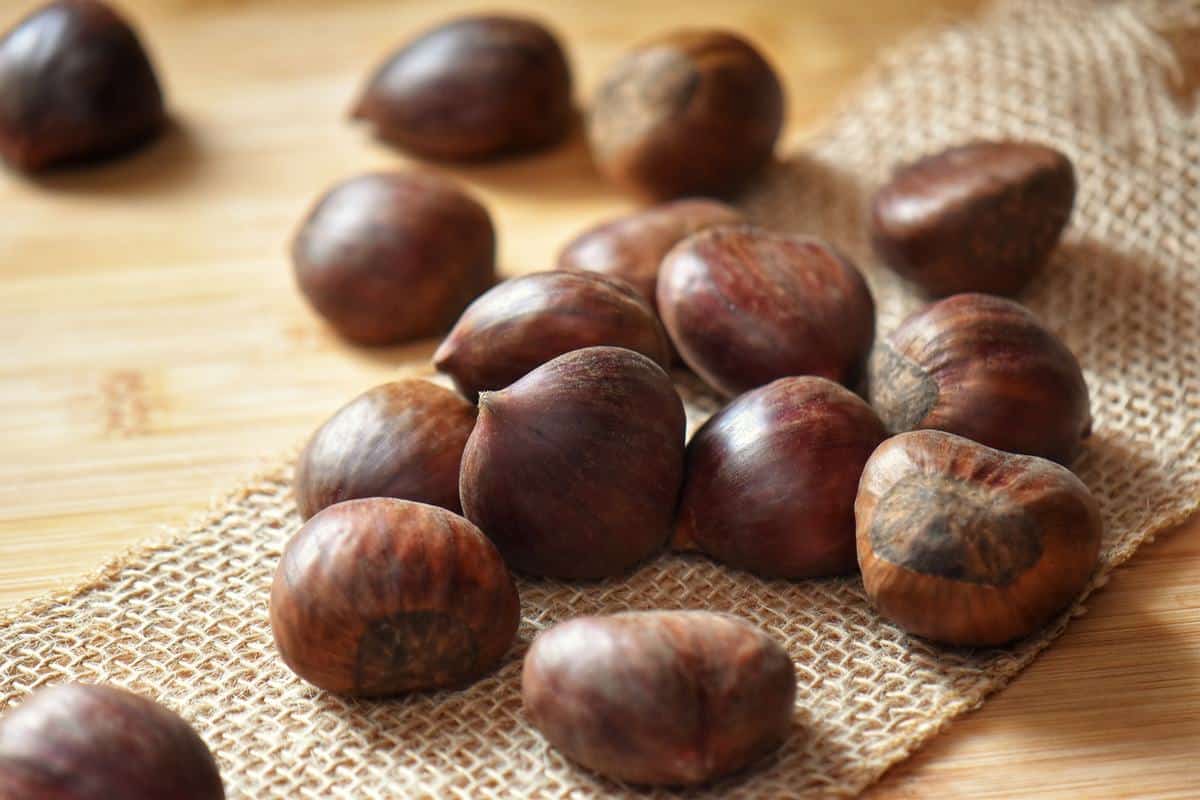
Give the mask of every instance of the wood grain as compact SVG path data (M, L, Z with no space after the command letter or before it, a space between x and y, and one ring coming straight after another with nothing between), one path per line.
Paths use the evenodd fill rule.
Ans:
M251 470L297 443L329 413L359 392L428 360L433 343L378 350L358 350L334 339L295 293L284 249L296 223L321 190L349 174L406 163L345 119L361 79L392 45L425 26L481 4L445 0L436 4L159 0L126 4L158 62L176 123L167 138L128 160L30 181L0 174L0 514L0 603L12 602L77 576L132 542L182 521ZM874 797L1195 796L1200 792L1200 591L1200 525L1192 524L1147 548L1096 599L1091 610L1050 652L983 710L961 721L873 791ZM682 23L732 26L759 42L782 71L790 91L789 136L794 143L826 113L880 49L926 21L974 11L976 0L884 0L870 5L835 0L539 2L521 0L503 5L536 13L564 34L583 98L608 63L636 40ZM467 183L490 207L501 230L501 269L514 273L549 267L559 246L581 227L630 205L597 179L578 130L564 146L543 155L490 166L442 170ZM26 2L0 3L0 26L7 26L32 6Z

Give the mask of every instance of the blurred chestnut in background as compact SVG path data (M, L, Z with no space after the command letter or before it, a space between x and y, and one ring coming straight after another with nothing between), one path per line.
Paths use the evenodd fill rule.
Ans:
M856 570L853 505L864 463L888 433L874 411L853 392L826 379L811 376L783 378L739 396L697 430L688 445L684 484L676 522L675 545L684 549L694 547L724 563L767 576L802 578L844 574Z
M185 720L166 708L146 698L112 686L84 684L61 684L37 690L0 719L0 797L11 800L221 800L225 796L218 768L207 746Z
M670 364L670 349L666 334L649 304L624 281L592 273L553 271L522 276L502 282L470 304L433 356L434 367L452 377L462 393L472 398L480 391L504 388L534 368L565 352L590 346L613 345L641 352L666 369Z
M851 386L858 380L874 336L874 302L859 270L831 247L817 238L776 233L748 225L712 228L693 235L672 249L662 264L657 289L659 313L671 339L684 361L712 387L732 396L784 376L817 375Z
M734 616L704 611L642 611L571 619L538 634L524 660L522 692L526 715L547 740L571 759L607 777L636 784L687 785L702 783L741 769L777 747L791 729L796 685L793 665L782 645L758 628Z
M298 461L293 487L300 515L306 519L326 507L345 500L379 496L400 498L441 506L459 514L458 480L462 451L475 423L475 406L452 391L424 380L411 379L375 386L339 410L314 433Z
M1037 630L1081 592L1097 563L1102 529L1097 503L1085 486L1067 469L1045 459L1005 453L942 431L917 431L890 438L871 456L865 468L855 506L858 556L867 594L881 614L914 634L952 645L993 646L1004 644Z
M480 394L478 420L463 455L460 489L464 513L492 539L513 568L530 574L570 579L592 579L618 575L661 548L667 540L683 472L685 412L671 380L658 364L637 352L615 347L592 347L565 353L532 371L506 389Z
M1026 308L1010 300L983 294L960 294L934 303L909 317L872 352L868 372L868 397L892 433L922 428L945 430L1002 450L1041 456L1069 465L1091 429L1088 390L1078 362L1066 345L1047 329Z
M594 95L587 124L593 155L600 170L610 179L638 195L657 201L690 195L726 196L739 188L770 159L784 119L784 93L775 71L751 44L730 32L703 29L680 31L661 36L637 47L614 66Z
M430 30L396 51L374 72L352 115L371 124L377 136L421 157L452 160L482 159L547 147L565 137L572 119L570 71L561 46L553 34L536 21L518 17L491 15L464 17Z
M12 167L33 172L58 163L113 155L145 143L164 128L167 119L162 92L151 63L134 29L108 5L94 0L58 0L33 11L0 39L0 154Z
M428 173L373 173L347 180L328 191L304 220L292 244L292 258L299 287L316 310L345 338L364 345L392 344L434 335L446 330L469 303L495 282L495 236L488 210L447 180Z
M1062 152L1039 144L1003 141L981 141L950 149L903 167L874 197L871 216L872 238L882 261L930 295L944 296L965 291L1007 295L1018 293L1044 266L1070 217L1077 188L1072 164Z
M496 666L510 646L520 620L517 590L501 557L489 540L470 522L442 508L394 498L370 498L345 501L315 514L285 546L272 586L269 621L282 659L301 678L323 689L346 695L385 695L423 689L458 686L478 678Z

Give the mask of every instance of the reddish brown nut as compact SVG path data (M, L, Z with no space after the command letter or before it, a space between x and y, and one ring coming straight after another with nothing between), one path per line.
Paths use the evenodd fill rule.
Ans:
M1079 364L1069 349L1024 307L1012 301L984 294L962 294L941 300L912 315L872 352L868 369L868 397L892 433L922 428L945 430L1002 450L1040 456L1069 465L1091 428L1088 392Z
M784 95L776 73L753 46L734 34L715 30L688 30L665 35L641 45L616 64L596 93L588 121L588 132L596 164L610 179L642 197L661 200L690 195L727 195L740 187L770 159L784 118Z
M453 392L424 380L412 379L380 385L366 392L338 411L315 432L298 460L293 489L301 517L305 520L327 506L350 499L370 497L393 497L437 505L460 514L458 482L462 451L475 423L475 406Z
M204 742L181 717L151 700L108 685L62 684L38 690L0 720L0 798L15 800L222 800L224 793L218 767Z
M844 574L856 570L853 505L863 466L887 433L875 412L853 392L824 378L795 377L778 380L740 396L706 422L688 444L684 486L676 521L675 544L682 549L696 548L722 562L767 576L802 578Z
M513 568L536 575L573 579L591 579L618 575L661 548L668 538L683 471L685 416L682 403L666 373L655 362L637 352L615 347L592 347L565 353L532 371L504 390L480 395L479 418L463 455L460 490L465 515L487 533Z
M32 172L54 164L108 156L135 148L161 131L167 119L160 85L140 40L129 24L106 4L92 0L57 0L34 11L0 39L0 155L15 168Z
M458 686L478 678L496 666L512 642L519 622L519 599L513 582L496 548L473 524L443 508L392 498L368 498L343 502L320 511L288 542L276 572L270 600L270 618L275 641L284 662L301 678L323 689L346 695L387 695L416 690Z
M428 31L399 49L374 73L352 115L371 123L378 137L422 157L455 160L481 159L544 148L564 138L572 118L570 70L557 38L538 22L518 17L488 15L461 18Z
M467 305L494 282L495 236L488 210L449 181L428 173L375 173L342 182L325 194L305 219L293 242L292 255L298 285L311 304L344 337L362 345L384 345L435 335L447 329Z
M555 271L524 275L501 283L470 304L433 356L435 368L451 376L462 393L473 398L479 391L502 389L536 367L563 353L589 346L612 345L638 351L665 368L670 366L670 349L666 334L649 304L624 281L592 273Z
M875 195L871 219L874 245L885 263L933 297L965 292L981 292L1005 295L1018 293L1044 266L1071 214L1076 186L1073 168L1067 157L1057 150L1037 144L1013 142L977 142L942 152L903 168Z
M792 661L779 643L758 628L736 617L704 611L648 611L572 619L538 634L525 658L521 684L526 715L544 736L569 758L603 775L636 784L685 785L702 783L741 769L777 747L791 729L796 686Z
M874 303L859 270L827 244L815 238L776 233L749 226L713 228L693 235L676 246L663 261L657 291L659 313L671 339L684 361L711 386L731 396L786 376L812 374L849 385L858 381L874 335Z
M1029 634L1048 621L1082 590L1097 563L1102 525L1096 501L1084 485L1067 469L1042 458L1008 454L942 431L917 431L890 438L868 459L855 505L858 557L867 594L880 613L913 634L952 645L997 646Z

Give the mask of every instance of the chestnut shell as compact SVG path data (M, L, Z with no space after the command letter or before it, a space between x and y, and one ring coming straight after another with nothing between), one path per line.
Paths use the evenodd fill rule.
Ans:
M209 749L187 722L168 709L144 697L111 686L84 684L61 684L36 691L0 719L0 796L9 800L115 800L222 800L224 793L218 768Z
M1102 523L1096 500L1068 469L1042 458L1005 453L942 431L916 431L892 437L877 449L865 467L855 505L858 555L866 592L879 612L911 633L950 645L999 646L1035 631L1082 591L1098 560Z
M313 516L287 544L275 574L270 601L270 619L275 641L284 662L301 678L325 690L348 695L387 695L415 690L459 686L480 677L497 665L513 640L519 621L518 592L498 551L472 523L440 507L391 498L365 498L332 505Z
M685 413L680 399L663 368L641 354L617 347L592 347L573 351L547 362L502 391L482 393L479 400L479 416L463 455L460 489L464 514L490 536L512 568L531 574L570 579L593 579L621 574L662 547L668 537L683 471Z
M739 770L777 747L791 729L796 685L793 665L784 648L760 629L736 617L704 611L643 611L572 619L538 634L524 660L522 690L526 716L555 747L577 762L608 777L637 784L685 785L702 783Z
M935 302L911 316L873 350L868 367L868 398L892 433L917 429L942 429L1002 450L1041 456L1067 465L1073 460L1091 429L1088 390L1078 362L1070 350L1029 311L1014 301L983 294L960 294Z
M743 394L708 420L688 443L684 486L676 519L675 546L694 547L724 563L766 576L801 578L845 574L857 568L853 506L864 463L888 434L875 412L853 392L826 379L811 376L783 378Z
M462 452L475 422L476 408L454 392L425 380L410 379L376 386L340 409L313 434L297 463L294 491L300 515L304 520L326 507L345 500L378 496L399 498L437 505L459 514L458 479Z

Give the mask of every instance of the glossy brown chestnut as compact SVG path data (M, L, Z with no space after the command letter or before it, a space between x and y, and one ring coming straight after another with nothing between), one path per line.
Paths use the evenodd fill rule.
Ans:
M874 335L874 302L859 270L831 247L816 238L776 233L751 226L724 226L703 231L684 240L669 253L662 264L657 290L659 314L683 361L713 387L731 396L781 377L812 374L852 386L859 378Z
M475 423L475 406L448 389L424 380L411 379L380 385L364 393L339 410L315 432L297 462L294 491L300 515L304 520L326 507L345 500L369 497L393 497L441 506L457 513L462 512L457 489L462 451Z
M1097 563L1102 525L1097 503L1085 486L1067 468L1037 457L1008 454L942 431L914 431L891 438L878 448L865 467L855 506L858 556L867 594L879 612L911 633L952 645L995 646L1023 637L1042 626L1081 591Z
M636 350L668 369L670 364L670 349L666 334L650 306L629 284L615 278L584 272L551 271L527 275L502 282L470 304L433 356L435 368L451 376L462 393L472 398L480 391L504 388L534 368L563 353L589 346L610 345Z
M352 115L371 123L378 137L422 157L453 160L481 159L542 148L562 140L569 128L572 114L570 70L557 37L536 21L517 17L488 15L461 18L427 32L396 51L372 76Z
M459 487L465 515L487 533L513 568L536 575L573 579L592 579L618 575L661 548L667 540L683 472L685 417L682 403L666 373L654 361L634 351L613 347L594 347L571 351L542 365L502 391L483 393L479 399L479 416L464 453Z
M608 221L585 231L567 244L559 254L557 269L582 270L610 275L628 281L652 306L657 307L656 286L660 265L667 252L680 241L694 233L716 225L741 223L746 218L736 209L718 201L699 198L689 198L666 203Z
M92 0L57 0L34 11L0 39L0 155L15 168L33 172L57 163L97 158L133 149L161 131L167 119L160 86L139 38L129 24L106 4Z
M426 173L374 173L340 183L322 197L300 227L291 247L297 283L313 307L345 338L364 345L391 344L438 334L447 329L464 308L495 281L495 234L487 209L445 179Z
M0 797L10 800L219 800L225 795L218 768L208 748L187 722L171 711L144 697L111 686L84 684L61 684L38 690L0 719Z
M538 634L525 658L521 683L526 715L551 744L578 763L608 777L637 784L686 785L702 783L739 770L779 746L791 728L796 687L793 663L778 642L756 627L737 617L704 611L644 611L571 619Z
M1069 349L1024 307L1012 301L984 294L962 294L938 301L911 316L873 350L868 367L868 397L891 432L923 428L945 430L1002 450L1040 456L1069 465L1091 428L1088 392L1079 364Z
M864 463L888 434L874 411L852 391L825 379L810 376L783 378L743 394L711 418L696 433L688 444L684 486L676 519L675 546L684 549L695 548L727 564L767 576L801 578L844 574L857 569L853 505Z
M338 503L319 512L287 543L275 575L270 602L270 618L275 641L284 662L301 678L327 691L350 695L387 695L416 690L458 686L477 679L497 665L510 646L519 622L519 600L511 577L495 547L473 524L443 508L392 498L367 498Z
M873 242L884 262L933 297L964 292L980 292L1005 295L1017 294L1044 266L1070 216L1077 186L1072 165L1067 156L1052 148L1030 142L974 142L922 159L898 171L874 198L871 218Z
M770 159L784 118L784 96L777 74L752 45L734 34L717 30L685 30L665 35L641 45L617 63L595 94L588 121L588 132L596 164L610 179L638 195L657 200L693 195L725 196L741 186Z

